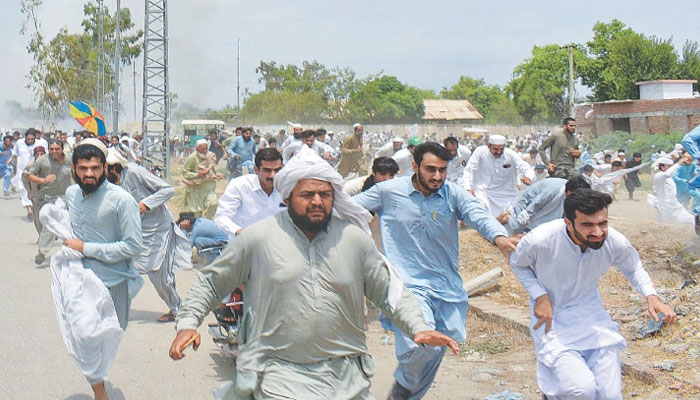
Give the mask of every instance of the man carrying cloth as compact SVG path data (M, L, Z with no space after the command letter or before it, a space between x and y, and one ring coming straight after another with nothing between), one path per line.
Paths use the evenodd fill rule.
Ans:
M455 352L459 349L455 341L436 331L431 331L421 316L420 307L414 295L407 290L376 248L368 233L369 213L357 205L343 192L341 175L310 149L303 149L274 177L274 183L288 207L287 212L280 212L243 230L236 240L236 246L230 246L211 264L202 270L177 317L177 335L170 349L171 359L181 359L184 345L196 335L196 328L208 312L234 287L243 284L245 302L233 398L363 399L372 398L369 388L374 366L366 346L363 325L364 296L368 297L407 334L417 342L435 346L448 346ZM201 341L198 337L194 342L195 350Z

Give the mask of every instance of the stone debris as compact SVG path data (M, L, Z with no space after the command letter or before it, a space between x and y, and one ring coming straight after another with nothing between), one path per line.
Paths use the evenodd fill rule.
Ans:
M648 320L647 325L638 332L643 337L650 336L656 334L660 330L663 323L664 313L659 313L657 314L659 321L657 322L652 319Z
M668 361L664 361L653 363L653 367L662 371L670 372L674 371L675 367L675 363L670 360L666 360Z
M484 398L484 400L520 400L524 399L524 395L520 393L516 392L511 392L507 389L497 393L491 394Z

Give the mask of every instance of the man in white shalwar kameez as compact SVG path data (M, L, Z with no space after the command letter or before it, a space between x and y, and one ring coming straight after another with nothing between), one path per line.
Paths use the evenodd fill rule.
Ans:
M534 169L514 151L505 147L506 139L500 135L489 135L487 145L476 148L469 159L463 173L461 185L483 203L495 219L509 206L517 199L518 176L524 185L529 185L535 177Z
M650 315L657 321L662 312L664 323L673 324L676 318L675 313L659 299L649 276L642 266L638 252L622 234L608 226L607 206L613 201L609 195L589 189L577 189L565 201L565 218L551 221L536 228L523 238L510 257L510 265L515 275L531 296L531 319L530 330L537 360L537 382L547 399L622 399L621 368L618 352L626 347L625 339L619 334L618 327L604 308L598 288L599 278L613 265L622 272L636 290L646 298Z
M177 292L174 271L192 268L191 257L191 249L188 239L176 224L166 203L174 194L173 187L141 166L127 161L126 157L115 148L110 148L107 160L108 168L107 177L110 182L119 185L131 194L137 202L140 210L144 250L134 257L134 266L141 274L147 274L158 294L170 310L158 318L157 322L172 322L181 305L181 299Z
M16 141L13 150L13 160L16 160L16 173L11 181L12 185L20 190L22 206L27 209L27 217L30 218L33 216L32 203L28 196L29 188L25 188L22 179L22 173L29 163L34 160L34 154L33 149L37 146L33 129L25 131L25 138Z
M648 203L657 209L657 221L665 223L672 223L691 224L695 223L695 217L683 207L677 199L676 194L676 185L673 178L681 163L687 163L692 162L692 158L686 154L675 162L669 157L662 157L657 160L659 168L659 171L655 173L653 180L653 188L656 196L648 194Z
M447 167L447 180L454 183L458 183L462 178L464 170L471 155L471 151L465 146L460 146L458 141L455 137L451 136L444 139L443 143L450 153L451 157Z

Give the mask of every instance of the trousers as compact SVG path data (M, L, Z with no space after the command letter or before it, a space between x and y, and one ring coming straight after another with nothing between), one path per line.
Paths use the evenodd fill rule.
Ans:
M538 361L537 368L537 379L538 385L545 396L551 400L622 400L621 366L617 347L608 347L604 348L581 351L571 350L565 352L558 357L550 368Z

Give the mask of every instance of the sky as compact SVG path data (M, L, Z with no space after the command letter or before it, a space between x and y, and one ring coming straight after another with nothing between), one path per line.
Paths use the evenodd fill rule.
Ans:
M428 1L402 0L311 1L307 0L209 0L183 1L169 1L169 57L170 87L181 103L190 103L198 107L220 108L227 104L236 104L236 41L240 37L240 87L255 92L262 89L254 70L261 60L300 65L303 60L315 60L329 67L337 66L352 68L361 76L383 72L413 86L438 91L455 83L461 75L485 79L486 83L504 86L511 78L513 69L529 55L534 45L582 43L592 38L592 27L598 21L609 22L616 17L638 32L663 38L672 38L678 50L686 39L700 41L697 25L698 3L693 0L680 0L665 4L650 0L586 1L567 4L559 1L465 0ZM24 18L20 11L20 0L0 0L0 105L12 98L26 107L37 105L32 92L26 86L32 58L26 51L27 37L19 33ZM52 38L60 27L65 27L71 32L80 32L84 0L46 0L40 10L43 34ZM123 119L134 120L133 68L127 67L122 73ZM144 0L121 0L121 6L130 8L136 27L143 29ZM140 108L142 61L139 57L136 62L136 106ZM103 0L112 11L116 8L116 0Z

